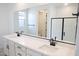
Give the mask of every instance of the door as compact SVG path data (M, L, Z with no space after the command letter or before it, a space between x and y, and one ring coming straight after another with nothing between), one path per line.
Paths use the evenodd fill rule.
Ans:
M64 19L64 31L63 40L68 42L75 43L75 38L76 26L76 19L78 18L72 18L68 19Z
M39 16L38 23L38 36L45 37L47 36L47 12L43 10L41 11L39 11L39 15L37 16Z
M54 37L58 38L55 40L61 40L62 32L62 19L52 19L52 24L51 31L52 29L51 33L52 32L51 34L52 38L56 38Z

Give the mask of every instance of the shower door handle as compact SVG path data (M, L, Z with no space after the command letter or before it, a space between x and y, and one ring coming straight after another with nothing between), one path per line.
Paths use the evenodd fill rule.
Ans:
M63 32L63 36L65 36L65 32Z

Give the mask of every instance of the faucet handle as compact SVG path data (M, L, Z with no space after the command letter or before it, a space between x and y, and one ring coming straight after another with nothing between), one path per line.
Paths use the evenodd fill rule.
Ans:
M20 34L21 34L25 31L21 31Z
M56 38L57 38L55 35L55 40L56 42Z
M19 38L20 34L19 32L15 32Z

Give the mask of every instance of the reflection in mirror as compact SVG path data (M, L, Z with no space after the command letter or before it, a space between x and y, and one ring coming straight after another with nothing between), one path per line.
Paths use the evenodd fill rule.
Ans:
M75 38L76 34L76 25L77 17L64 17L62 18L52 18L51 21L52 21L51 24L52 24L51 27L51 31L52 33L50 34L52 39L53 38L55 37L59 39L56 39L60 41L63 40L66 42L74 43L75 41L76 36Z
M15 12L14 17L15 15L14 20L14 32L21 31L25 32L22 34L24 34L37 37L45 38L49 39L52 38L56 38L54 37L58 38L56 40L67 42L70 42L75 43L76 28L77 24L76 22L77 18L72 18L68 19L63 17L75 17L71 14L73 13L77 13L77 3L70 3L66 6L62 3L49 3L51 4L42 5L38 6L25 9L18 11ZM61 19L53 19L51 23L51 18L64 18L64 23L63 25L63 20ZM63 30L62 32L62 28L63 26ZM52 27L51 26L52 23ZM52 32L51 30L52 29Z
M16 33L18 31L23 31L24 33L25 34L34 36L43 37L47 37L47 10L46 9L42 9L37 11L35 10L36 8L33 10L33 8L30 8L26 10L23 10L15 12L15 18L14 23L15 23L14 27L16 28L14 28Z
M16 13L15 11L14 23L14 31L16 32L20 31L18 32L23 31L24 31L25 27L26 14L26 12L22 11L17 11Z
M47 11L45 10L40 10L38 14L38 18L39 16L38 21L38 36L45 37L47 37Z

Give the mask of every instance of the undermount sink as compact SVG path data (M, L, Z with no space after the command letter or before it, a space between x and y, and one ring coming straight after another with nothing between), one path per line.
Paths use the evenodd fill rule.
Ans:
M58 50L60 48L56 46L44 45L39 48L40 49L44 51L50 52L54 52Z
M44 45L39 48L40 50L48 52L48 51L51 52L55 52L61 48L61 46L54 46L48 45Z

